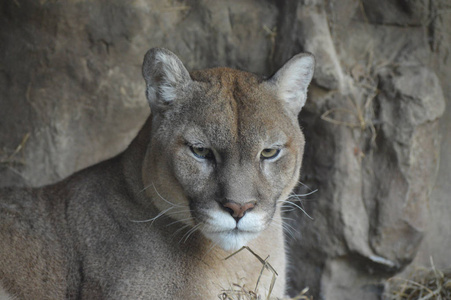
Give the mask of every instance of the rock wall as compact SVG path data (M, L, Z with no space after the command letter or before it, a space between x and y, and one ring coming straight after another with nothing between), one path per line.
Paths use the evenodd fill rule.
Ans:
M150 48L156 46L165 47L179 54L190 69L225 65L266 73L268 69L268 58L273 45L265 29L275 27L277 9L274 4L255 5L250 1L240 1L229 5L208 1L177 2L158 1L71 1L62 3L58 1L3 1L0 21L1 85L2 96L0 114L0 126L6 130L0 130L0 140L7 158L29 133L29 139L21 157L15 155L12 160L17 164L7 166L1 171L8 174L0 178L2 185L15 184L21 182L32 185L43 185L63 178L78 170L115 154L124 148L135 134L149 113L148 107L144 97L144 85L141 76L141 65L144 53Z
M0 6L0 185L45 185L59 180L78 170L114 155L126 147L148 115L140 69L142 58L147 49L156 46L168 48L178 54L190 69L220 66L230 66L268 75L293 55L302 51L311 51L317 57L317 67L308 102L300 117L307 141L300 187L291 200L303 207L313 220L298 209L287 212L291 229L288 238L290 258L290 293L294 295L308 285L315 299L376 299L380 297L385 279L401 271L417 256L415 263L425 264L430 254L440 266L449 267L446 250L451 246L449 201L451 164L448 147L451 142L450 108L445 113L448 117L438 121L445 111L445 101L451 94L451 63L448 58L451 45L451 6L444 0L392 1L388 0L228 1L197 0L187 1L110 1L102 0L62 2L58 1L6 0Z

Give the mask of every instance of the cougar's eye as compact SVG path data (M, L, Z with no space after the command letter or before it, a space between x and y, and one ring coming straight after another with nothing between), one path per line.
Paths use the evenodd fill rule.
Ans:
M190 146L190 149L195 156L199 158L205 159L209 159L213 158L213 154L211 150L212 149L207 148Z
M274 158L278 156L280 152L280 149L272 149L268 148L263 150L262 150L261 154L261 158L264 159L269 159Z

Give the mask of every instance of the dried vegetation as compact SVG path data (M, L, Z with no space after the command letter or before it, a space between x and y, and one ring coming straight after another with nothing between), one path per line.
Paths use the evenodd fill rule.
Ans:
M446 300L451 299L451 269L443 271L437 270L431 260L432 268L416 268L407 278L395 277L389 279L386 283L385 292L382 299L389 300Z
M271 300L279 299L280 298L271 297L271 294L278 275L277 271L267 262L269 256L264 259L253 251L250 247L245 246L225 258L225 261L231 257L236 255L243 250L249 251L252 255L256 257L262 267L255 286L253 290L247 287L238 283L234 283L228 288L222 290L218 297L222 300L264 300L262 299ZM261 277L265 269L269 271L273 274L270 286L264 290L268 290L268 295L263 296L258 293L258 289ZM313 300L313 297L306 295L309 289L305 288L300 294L293 298L287 298L283 300Z

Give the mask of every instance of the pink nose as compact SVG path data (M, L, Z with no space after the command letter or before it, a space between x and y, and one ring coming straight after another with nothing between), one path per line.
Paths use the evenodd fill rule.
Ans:
M229 212L234 218L242 218L246 212L247 211L255 207L255 202L248 202L242 205L235 202L229 201L224 203L223 204L223 205Z

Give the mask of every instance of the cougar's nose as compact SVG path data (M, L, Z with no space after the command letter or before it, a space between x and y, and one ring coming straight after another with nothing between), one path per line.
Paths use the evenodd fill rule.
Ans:
M223 208L224 206L225 210L229 212L237 221L244 216L247 211L251 210L255 206L255 202L248 202L242 205L232 201L227 201L223 203Z

